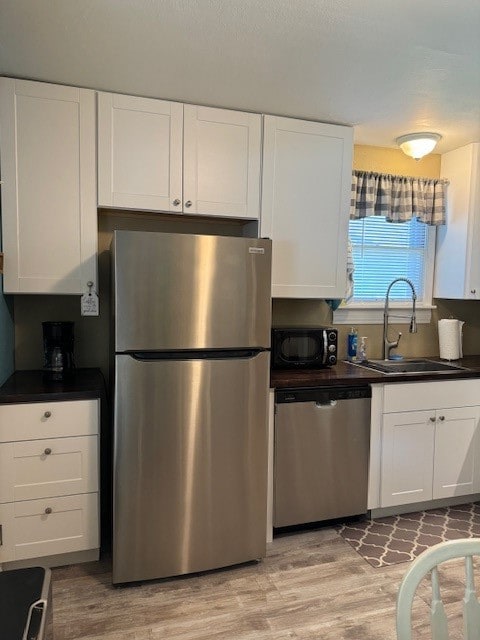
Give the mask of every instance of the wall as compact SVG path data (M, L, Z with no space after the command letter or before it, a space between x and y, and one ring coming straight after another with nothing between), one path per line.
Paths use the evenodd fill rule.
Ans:
M434 300L437 309L432 311L432 318L430 324L419 324L417 334L409 334L406 325L391 324L391 337L399 330L403 333L399 352L408 357L423 356L438 356L438 334L437 321L442 318L454 317L465 321L464 332L464 351L466 355L480 353L480 307L477 301ZM441 155L431 154L418 161L409 158L400 149L355 145L354 150L354 169L421 177L439 177ZM329 307L322 301L274 299L273 304L273 324L298 326L317 325L332 325L332 313ZM360 336L368 336L369 340L369 358L380 358L382 354L383 325L356 325ZM346 358L347 333L350 327L345 325L338 325L339 335L339 358Z
M356 170L377 172L420 177L428 177L435 178L440 177L440 168L441 158L440 154L430 154L417 161L407 156L399 149L361 145L354 145L354 151L353 168Z
M107 210L99 212L99 231L98 236L100 315L96 317L81 317L80 312L80 296L15 295L15 369L37 369L43 367L42 338L42 321L56 321L73 320L75 324L75 358L77 367L100 367L107 380L109 376L110 330L110 245L114 229L225 235L255 235L257 230L236 221L226 222L204 218L194 219L182 216L146 214Z
M13 373L14 367L14 334L13 311L13 301L10 295L6 297L0 292L0 385ZM3 285L3 276L0 279L0 290Z
M222 223L215 221L183 218L179 219L169 215L137 214L104 211L99 214L99 267L100 313L99 318L81 317L79 296L15 296L15 365L17 369L42 368L42 337L41 322L45 320L75 320L76 351L76 362L79 367L101 367L104 374L108 376L109 356L109 246L114 229L160 230L175 232L243 235L246 230L237 223ZM464 354L480 354L480 324L479 303L474 301L448 301L436 300L437 309L433 311L431 324L419 325L417 334L409 334L404 326L392 325L392 337L395 330L402 332L401 352L407 356L438 356L438 340L437 319L452 316L466 321L464 332ZM407 157L401 150L357 145L354 151L354 169L438 178L440 171L440 155L432 154L417 162ZM332 313L328 306L322 301L274 299L273 304L273 323L297 326L332 324ZM358 325L359 335L369 336L369 357L381 357L382 339L382 325ZM341 324L339 328L339 358L346 358L346 335L350 327ZM7 313L5 322L7 326L9 321Z
M13 311L13 300L11 296L4 296L2 292L3 290L3 276L0 276L0 384L2 384L14 370L14 334ZM0 247L1 245L1 231L0 233Z

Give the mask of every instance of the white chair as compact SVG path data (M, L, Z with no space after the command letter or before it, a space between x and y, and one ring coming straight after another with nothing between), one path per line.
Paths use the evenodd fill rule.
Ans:
M437 544L421 554L412 564L402 580L397 599L397 614L396 618L397 640L412 640L411 623L411 615L413 599L418 586L424 577L431 571L432 598L430 619L432 640L449 640L447 619L440 593L437 566L447 560L465 557L465 592L463 600L463 612L464 640L480 640L480 605L476 596L473 571L473 556L480 555L480 538L455 540Z

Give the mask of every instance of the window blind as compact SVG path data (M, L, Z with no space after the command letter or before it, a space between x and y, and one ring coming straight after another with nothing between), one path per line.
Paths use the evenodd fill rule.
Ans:
M427 241L427 227L413 218L406 222L400 223L386 222L385 216L372 216L349 221L349 236L352 244L354 264L354 293L351 303L383 301L389 284L397 277L408 277L414 284L419 302L423 301L425 272L425 253ZM392 288L389 297L391 301L411 301L411 291L409 286L400 282Z

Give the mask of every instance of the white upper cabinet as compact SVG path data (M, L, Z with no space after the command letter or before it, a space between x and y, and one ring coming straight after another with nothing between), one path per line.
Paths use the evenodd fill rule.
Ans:
M261 115L113 94L99 93L98 98L98 206L242 218L258 218L260 205Z
M438 227L437 236L434 289L433 297L459 299L480 299L480 253L477 249L480 245L480 143L473 143L441 155L441 176L449 180L447 188L447 225Z
M346 290L346 276L348 225L351 191L353 140L353 129L346 127L265 115L264 123L263 187L262 191L261 236L271 238L273 242L272 271L272 296L287 298L343 298Z
M95 105L95 95L93 91L63 86L4 78L0 78L0 141L2 184L2 218L4 265L4 292L9 293L40 293L79 294L88 291L87 282L91 281L96 286L97 223L96 198Z
M261 121L261 115L190 105L184 105L184 212L217 216L229 216L241 218L258 218L260 209Z
M182 149L183 105L178 103L106 93L98 93L98 205L103 207L130 208L145 210L182 211Z

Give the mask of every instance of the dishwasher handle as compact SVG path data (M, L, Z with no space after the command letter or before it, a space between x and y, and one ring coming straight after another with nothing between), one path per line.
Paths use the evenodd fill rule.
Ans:
M346 400L356 400L364 398L371 398L371 387L368 385L359 385L355 386L343 386L341 387L329 386L306 388L278 389L275 392L275 401L277 404L299 402L314 402L318 404L328 405L331 401Z
M337 404L337 400L330 400L326 401L315 401L315 404L316 408L321 409L334 408Z

